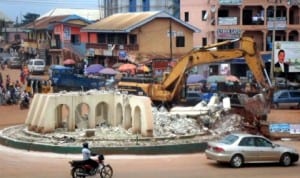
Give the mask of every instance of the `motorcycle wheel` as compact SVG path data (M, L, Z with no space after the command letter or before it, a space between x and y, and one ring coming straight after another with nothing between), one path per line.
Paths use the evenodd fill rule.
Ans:
M72 178L85 178L85 176L81 174L83 174L85 172L83 168L77 167L76 167L72 169L71 172Z
M103 178L111 178L113 175L113 171L112 167L108 164L109 165L103 165L105 166L101 169L100 173L100 177Z

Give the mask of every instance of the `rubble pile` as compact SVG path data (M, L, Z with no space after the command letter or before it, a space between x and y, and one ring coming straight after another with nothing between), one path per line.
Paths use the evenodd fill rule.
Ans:
M172 115L164 108L162 107L158 110L157 108L153 108L154 124L154 137L172 137L180 135L196 135L205 132L203 128L200 127L200 126L195 119L184 116L178 115Z

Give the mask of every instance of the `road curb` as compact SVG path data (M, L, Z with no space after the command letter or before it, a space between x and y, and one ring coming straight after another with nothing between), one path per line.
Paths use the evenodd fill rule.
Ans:
M204 142L192 143L171 145L140 146L139 145L133 146L118 146L102 147L93 146L92 149L93 152L105 154L109 155L110 154L137 154L135 155L143 154L174 154L195 153L204 152L207 146L207 141L202 141ZM5 136L1 129L0 136L0 144L10 147L23 150L34 151L48 152L66 154L76 154L81 153L81 147L77 146L66 146L46 144L37 143L18 140Z

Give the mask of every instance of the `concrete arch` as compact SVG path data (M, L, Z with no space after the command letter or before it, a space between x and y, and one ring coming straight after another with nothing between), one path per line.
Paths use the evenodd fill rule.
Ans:
M100 125L99 126L103 123L107 123L109 122L108 115L109 108L109 104L105 102L102 102L98 103L96 107L95 112L96 125Z
M133 127L132 132L135 134L141 133L142 128L141 127L142 125L141 118L142 120L141 115L141 110L139 106L136 106L134 110L133 117Z
M89 119L91 119L90 116L90 108L89 104L83 102L81 103L80 103L76 106L75 111L75 127L82 129L87 128L89 128Z
M60 93L36 94L33 99L25 123L28 127L29 130L42 133L49 133L54 132L56 128L62 127L63 122L67 122L68 131L73 131L77 128L93 128L102 123L99 121L103 120L112 126L117 126L121 124L126 130L132 128L133 133L140 133L144 136L153 136L153 117L151 109L151 101L148 97L128 95L118 93L103 91L90 91L88 92L74 92ZM64 117L61 110L65 107L70 111Z
M123 122L123 126L126 130L131 128L132 126L132 116L131 114L132 110L130 105L128 103L125 107L124 116L125 117Z
M118 125L122 125L123 121L123 109L121 104L119 102L116 106L116 123L115 123L118 127Z
M55 128L67 128L69 124L70 120L70 107L68 105L64 104L60 104L56 106L55 111L56 122L55 123Z

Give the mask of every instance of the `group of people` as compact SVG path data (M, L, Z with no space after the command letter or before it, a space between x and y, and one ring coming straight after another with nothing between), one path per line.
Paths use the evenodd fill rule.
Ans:
M29 98L29 97L28 93L24 90L22 86L23 86L19 80L13 81L11 81L11 77L8 75L7 74L5 79L4 79L1 72L0 73L0 105L7 104L16 104L24 99L28 100Z

